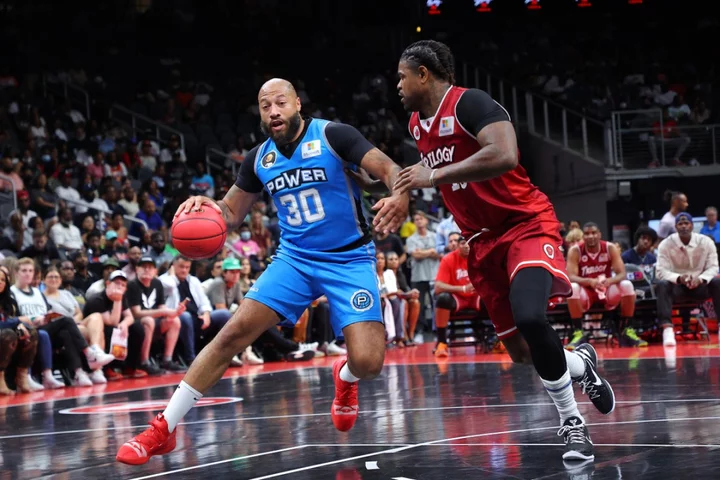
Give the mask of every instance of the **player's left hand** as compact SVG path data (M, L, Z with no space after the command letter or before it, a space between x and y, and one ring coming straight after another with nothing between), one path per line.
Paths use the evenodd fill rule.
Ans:
M430 176L433 170L425 166L420 162L412 166L404 169L399 173L399 175L393 187L393 193L405 193L414 189L429 188L431 187Z
M375 231L384 233L395 232L403 223L407 218L409 206L409 198L407 194L401 193L394 193L392 196L381 199L371 208L377 212L373 222L375 227Z
M688 280L687 287L690 289L695 289L699 287L702 283L702 281L699 277L691 276L689 282Z

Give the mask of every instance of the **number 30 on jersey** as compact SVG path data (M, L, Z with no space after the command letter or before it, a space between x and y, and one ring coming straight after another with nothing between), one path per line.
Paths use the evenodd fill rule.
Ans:
M325 218L325 213L319 192L314 188L303 190L296 194L287 194L282 196L278 199L281 204L288 209L288 214L285 218L289 226L299 226L304 223L314 223ZM309 202L314 204L312 209Z

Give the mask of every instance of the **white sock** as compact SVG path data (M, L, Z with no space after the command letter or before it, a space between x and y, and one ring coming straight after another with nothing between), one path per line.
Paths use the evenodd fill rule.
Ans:
M348 367L348 363L346 362L344 366L342 368L339 374L340 379L346 382L353 383L357 382L361 379L359 378L354 376L350 371Z
M43 379L47 379L52 380L54 381L54 377L52 371L49 369L42 371Z
M179 422L194 406L203 396L197 391L182 380L163 413L168 426L169 432L173 432Z
M549 381L541 378L543 384L556 406L560 416L561 425L567 418L574 417L578 417L584 424L584 419L578 411L577 404L575 400L572 382L569 371L566 371L561 378L555 381Z
M582 357L576 353L564 349L566 360L567 366L571 377L575 379L584 375L586 367L585 363Z

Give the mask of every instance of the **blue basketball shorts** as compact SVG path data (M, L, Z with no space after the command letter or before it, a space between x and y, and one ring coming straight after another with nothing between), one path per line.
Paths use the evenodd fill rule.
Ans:
M383 322L378 286L374 243L371 242L356 249L344 252L322 252L303 250L285 244L281 245L269 266L252 287L245 297L261 303L272 309L293 326L305 310L318 298L325 295L328 301L330 312L330 321L336 337L342 337L343 328L354 323L372 321Z

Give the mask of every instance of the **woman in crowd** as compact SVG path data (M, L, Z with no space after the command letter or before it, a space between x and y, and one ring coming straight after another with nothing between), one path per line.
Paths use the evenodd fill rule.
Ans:
M386 277L390 275L386 272L392 272L395 278L396 293L402 304L404 313L403 317L404 323L407 327L407 334L405 342L406 345L412 345L416 327L420 313L419 292L417 289L411 289L403 272L400 268L400 264L398 254L392 251L386 252L386 269L385 273ZM386 278L386 289L388 286L388 282Z
M249 290L255 282L255 279L251 277L251 266L250 261L246 258L241 258L241 273L239 281L243 295L246 295Z
M23 324L17 317L17 307L10 293L9 278L4 268L0 270L0 395L10 395L16 393L7 386L5 379L5 372L11 362L15 359L17 389L21 392L30 392L43 389L42 386L31 380L29 370L32 365L36 355L38 343L38 331L30 325Z
M386 323L392 320L394 326L395 336L387 340L399 347L404 347L403 341L405 336L403 316L401 301L398 296L397 281L394 272L385 269L386 265L386 255L382 252L378 251L376 254L376 267L381 296L384 302L389 302L392 310L392 319L385 318ZM383 310L385 313L385 305L383 305Z
M44 294L51 307L52 311L73 319L90 348L96 352L104 353L105 347L104 324L102 316L98 314L93 314L84 319L78 302L69 291L61 289L62 283L62 278L59 271L54 265L45 270L44 281L46 288ZM89 378L95 384L108 383L100 367L91 372Z

